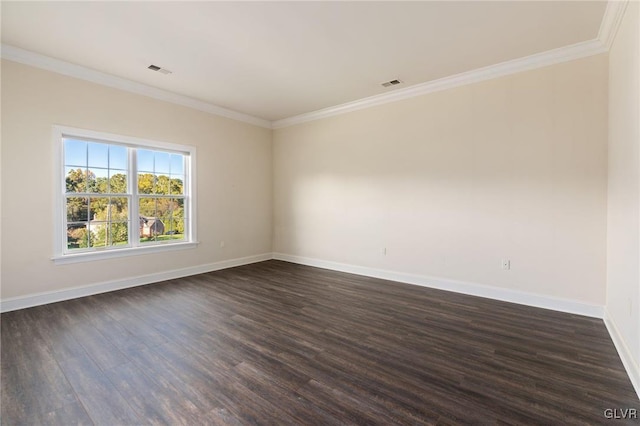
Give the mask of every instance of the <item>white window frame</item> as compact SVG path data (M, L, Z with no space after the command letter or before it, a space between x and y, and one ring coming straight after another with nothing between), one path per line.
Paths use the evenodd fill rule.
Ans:
M196 233L197 224L196 211L195 181L196 177L196 148L192 146L162 142L58 125L53 125L54 157L54 247L52 260L57 264L64 264L98 260L144 254L195 248L198 244ZM142 246L137 239L138 209L138 198L148 194L137 194L136 151L129 155L128 181L129 213L129 246L121 248L97 248L76 253L67 251L66 222L66 180L64 160L64 138L74 138L102 143L121 145L130 148L138 148L173 152L185 155L185 180L183 184L185 201L185 238L181 241L169 241Z

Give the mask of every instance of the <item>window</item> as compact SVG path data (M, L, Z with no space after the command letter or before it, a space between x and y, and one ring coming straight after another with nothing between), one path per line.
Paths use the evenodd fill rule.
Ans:
M191 247L195 246L195 202L192 189L195 149L191 147L144 140L77 129L55 126L54 131L59 154L57 164L60 169L56 180L57 208L59 215L56 226L56 247L54 259L57 263L66 263L93 259Z

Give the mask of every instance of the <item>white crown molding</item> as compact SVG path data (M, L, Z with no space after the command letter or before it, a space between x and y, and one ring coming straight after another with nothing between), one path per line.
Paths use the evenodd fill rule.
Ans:
M164 101L212 114L266 128L271 128L271 121L221 107L205 102L119 77L36 53L2 43L0 54L1 58L46 70L110 87Z
M552 65L606 52L611 48L629 0L608 0L598 34L596 39L575 44L555 49L454 75L374 96L279 120L272 121L272 128L277 129L304 123L384 104L469 84Z
M255 263L272 259L272 253L266 253L257 255L221 261L213 263L166 271L118 280L109 281L85 286L65 289L0 300L0 312L6 312L52 303L133 287L199 274Z
M332 270L388 280L475 296L562 312L602 319L604 315L604 306L590 304L579 301L564 299L538 294L484 285L478 283L461 281L372 268L287 254L274 252L272 259Z
M607 4L597 38L605 45L608 51L612 45L621 22L629 0L609 0Z
M271 129L282 128L402 100L465 85L561 63L607 52L611 47L627 6L629 0L609 0L596 39L559 48L477 69L381 94L334 106L274 121L270 121L221 107L185 96L149 86L122 78L8 45L2 44L0 54L2 58L118 89L191 108L212 114Z
M392 92L377 95L331 107L271 122L273 129L281 128L355 111L448 89L548 66L607 52L606 46L599 40L595 39L547 51L454 75L396 90Z

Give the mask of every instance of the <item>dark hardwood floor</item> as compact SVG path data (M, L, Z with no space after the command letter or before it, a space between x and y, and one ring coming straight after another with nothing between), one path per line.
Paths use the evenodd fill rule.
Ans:
M640 408L640 404L602 321L595 319L275 261L270 261L136 288L2 314L2 372L1 421L3 425L78 424L130 425L145 424L197 425L206 424L342 425L347 424L607 424L604 409ZM638 424L639 420L615 420L613 424Z

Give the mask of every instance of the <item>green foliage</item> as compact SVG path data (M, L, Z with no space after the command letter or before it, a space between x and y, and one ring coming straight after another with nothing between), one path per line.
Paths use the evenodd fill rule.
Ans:
M138 192L141 194L175 195L184 195L184 190L182 179L172 178L166 175L156 175L149 173L142 173L138 175Z
M111 197L109 198L95 198L91 200L92 211L95 211L91 228L91 247L97 247L126 243L128 239L128 231L127 227L128 213L128 199L123 197Z
M112 223L111 234L112 232L112 244L115 245L121 243L126 243L128 239L128 228L127 223L121 223L115 222L117 223Z
M91 247L101 247L109 245L113 245L126 244L128 237L128 228L126 222L112 222L108 223L101 223L96 225L94 231L92 228L91 237L92 235Z
M88 199L83 197L67 197L66 201L67 215L67 222L82 222L88 220Z
M123 173L116 173L109 178L105 177L96 177L95 173L90 170L85 170L78 168L69 171L66 178L66 193L80 192L104 194L108 193L119 194L127 193L127 176Z
M86 170L78 169L69 170L66 180L66 192L87 192L87 180L95 180L95 174Z
M87 228L84 227L72 229L68 231L68 235L69 247L86 248L88 247L88 233Z
M138 192L141 194L154 194L155 179L154 175L149 173L143 174L138 174Z
M176 240L180 240L184 238L184 234L172 234L168 235L162 235L154 237L146 237L140 238L140 242L142 243L158 241Z
M118 174L114 174L110 179L110 193L120 193L122 194L127 192L127 175L120 173Z

